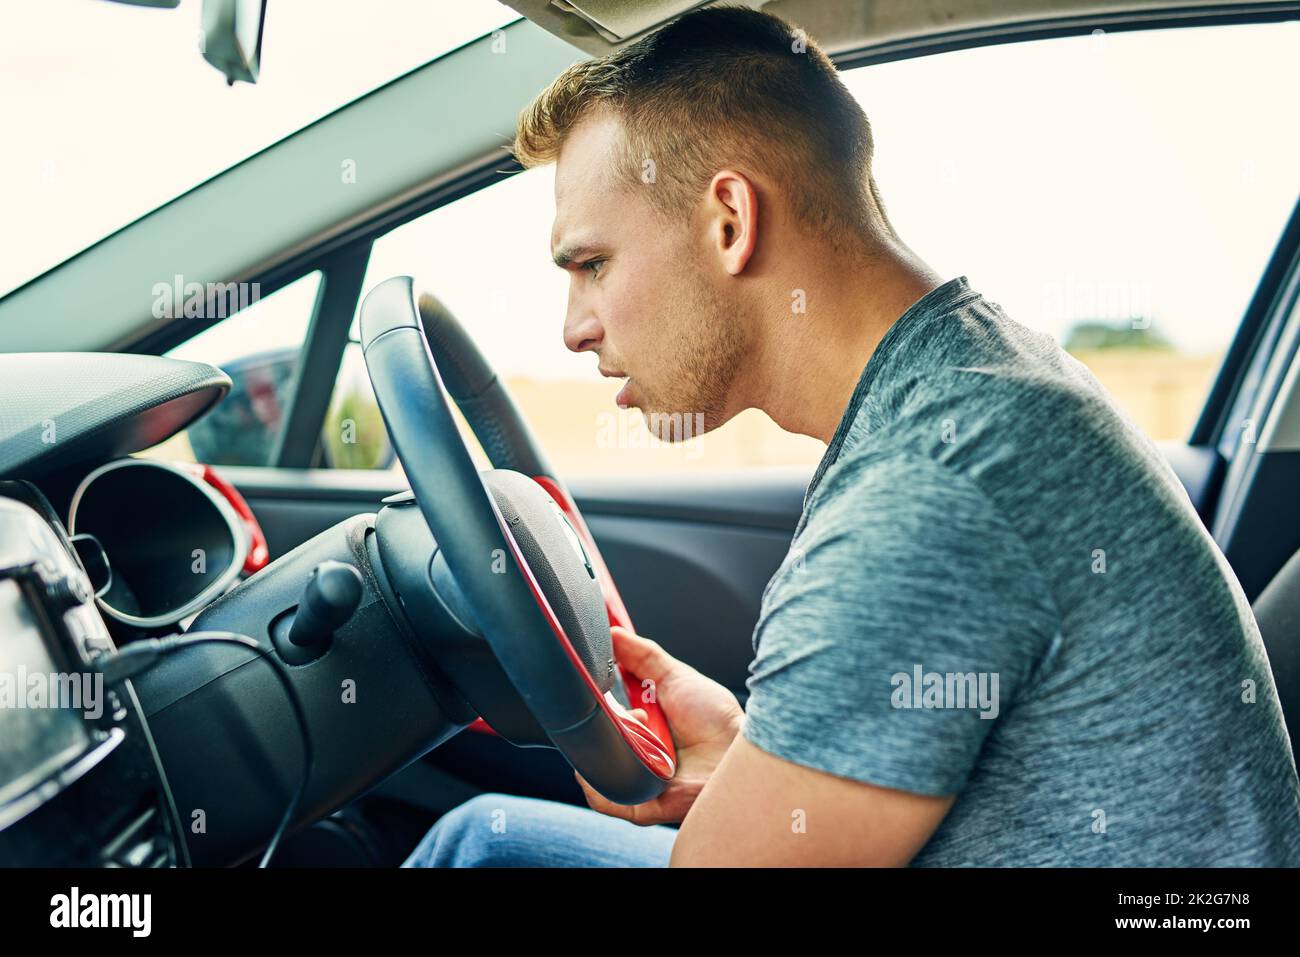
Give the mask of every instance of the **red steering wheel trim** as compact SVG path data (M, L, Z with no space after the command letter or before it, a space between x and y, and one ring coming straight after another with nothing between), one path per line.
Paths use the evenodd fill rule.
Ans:
M674 775L676 760L675 748L667 720L652 687L648 701L641 679L619 665L618 671L625 688L628 700L648 714L644 724L601 692L587 673L578 654L544 595L507 525L502 520L501 525L515 561L554 634L580 674L585 678L595 699L615 723L624 738L656 776L668 781ZM625 605L590 531L573 498L559 481L549 476L541 475L533 478L560 508L581 540L601 588L609 624L635 631ZM497 733L480 717L468 729L491 734Z

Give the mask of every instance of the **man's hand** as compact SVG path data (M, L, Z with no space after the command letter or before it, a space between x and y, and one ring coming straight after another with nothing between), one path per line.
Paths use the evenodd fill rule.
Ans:
M613 804L591 788L579 775L578 779L589 805L597 811L643 825L681 822L737 735L745 716L735 696L721 685L669 655L656 643L617 626L612 629L613 649L619 665L640 678L652 680L657 701L663 709L673 735L678 762L677 773L664 792L653 801L633 806ZM631 712L644 722L646 715L640 708Z

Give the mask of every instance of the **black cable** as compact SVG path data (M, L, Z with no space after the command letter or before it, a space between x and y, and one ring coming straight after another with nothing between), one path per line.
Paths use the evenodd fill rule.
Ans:
M284 664L272 653L249 636L227 631L199 631L157 639L150 639L131 643L113 655L94 662L104 675L106 684L110 687L152 668L164 657L180 648L206 643L233 643L252 649L269 663L285 691L297 720L302 739L303 755L303 769L300 781L258 866L266 868L304 799L310 780L313 756L305 711Z

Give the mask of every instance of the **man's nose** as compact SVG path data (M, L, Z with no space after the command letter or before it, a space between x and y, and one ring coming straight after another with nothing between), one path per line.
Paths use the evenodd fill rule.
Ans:
M600 344L603 339L603 329L599 321L591 312L571 303L564 327L564 339L566 347L576 353L590 351Z

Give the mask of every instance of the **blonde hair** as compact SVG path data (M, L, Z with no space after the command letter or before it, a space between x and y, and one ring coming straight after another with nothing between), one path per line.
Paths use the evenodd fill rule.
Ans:
M783 188L794 214L811 228L858 237L883 230L893 235L871 175L873 140L868 119L825 53L801 32L775 16L740 7L714 7L690 13L645 38L607 56L570 66L520 114L512 152L525 168L554 162L567 136L581 120L605 108L618 118L624 136L615 174L630 187L645 186L647 170L653 170L653 189L643 190L650 204L666 217L682 216L696 205L716 171L729 165L766 174Z

